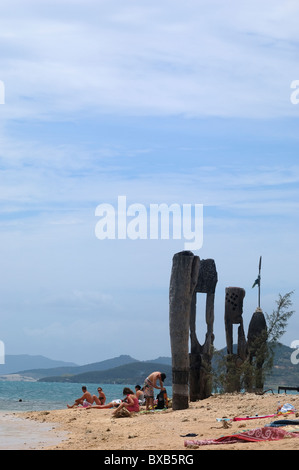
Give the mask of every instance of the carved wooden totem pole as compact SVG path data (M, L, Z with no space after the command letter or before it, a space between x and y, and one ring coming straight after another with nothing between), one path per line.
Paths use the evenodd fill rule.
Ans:
M215 263L211 260L201 260L190 251L184 251L174 255L170 282L169 297L169 314L172 360L173 410L188 408L189 398L189 379L190 381L190 396L192 400L208 397L211 389L209 372L212 355L214 311L214 297L217 278ZM195 328L196 324L196 292L207 293L206 308L206 316L207 330L205 343L202 347L197 340ZM191 352L189 356L189 331L191 340Z
M226 390L227 392L240 391L240 379L237 372L239 366L247 359L247 343L244 330L242 313L243 315L243 302L245 295L245 291L243 288L235 287L228 287L225 291L225 325L227 349L227 361L228 371L234 371L233 377L228 378ZM233 350L233 325L238 325L237 353L235 354Z
M261 308L261 273L262 257L260 257L259 264L259 273L257 278L252 287L258 286L258 306L251 319L248 330L247 342L248 352L248 359L252 367L255 358L254 369L254 376L248 376L246 387L248 391L260 391L264 388L263 370L263 366L267 353L267 326L264 314Z
M170 282L169 297L169 314L170 336L172 359L172 391L173 399L172 406L174 410L183 409L188 408L189 400L189 335L191 304L194 291L198 281L199 265L200 261L199 258L189 251L184 251L174 255L173 260Z
M198 280L196 287L194 291L191 306L190 329L191 348L190 359L190 400L193 401L206 398L210 396L212 392L211 371L211 364L213 353L213 349L214 335L213 331L214 321L214 307L215 291L218 278L215 263L211 258L206 260L200 260ZM207 329L203 346L198 341L196 333L196 317L197 293L206 293L205 317Z
M251 367L255 358L254 369L254 374L247 377L246 387L247 391L262 391L264 386L263 367L267 352L267 324L262 309L258 307L254 313L251 319L248 330L248 340L247 344L248 350L248 359Z

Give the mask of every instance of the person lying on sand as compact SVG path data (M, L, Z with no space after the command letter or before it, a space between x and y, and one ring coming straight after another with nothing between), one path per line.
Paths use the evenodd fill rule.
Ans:
M85 409L107 409L117 407L121 404L122 401L120 400L113 400L113 401L107 404L99 405L90 405L85 407Z
M107 409L119 406L119 403L113 402L111 402L105 405L91 405L84 407L87 409Z
M87 391L87 387L86 386L82 386L83 395L80 398L76 399L74 404L72 405L67 405L68 408L72 408L77 407L80 405L84 406L85 407L91 406L94 400L90 393Z
M126 387L123 390L123 395L127 395L126 396L125 400L120 403L119 404L119 400L113 401L105 405L93 405L87 407L86 409L106 409L116 407L116 409L113 414L115 416L124 408L125 408L130 412L137 412L140 410L139 405L138 399L134 393L130 388Z

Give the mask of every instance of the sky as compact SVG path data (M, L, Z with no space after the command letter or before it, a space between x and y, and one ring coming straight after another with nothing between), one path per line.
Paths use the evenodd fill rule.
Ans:
M203 205L203 243L194 253L202 259L214 258L218 274L215 301L215 348L225 347L224 312L225 287L236 286L246 289L243 312L245 333L257 304L257 288L252 288L262 255L261 308L271 315L278 296L294 290L292 299L295 312L281 341L288 346L299 337L298 298L299 120L298 92L290 85L299 78L299 6L296 0L187 0L11 0L1 5L0 30L0 74L2 97L0 108L0 242L1 268L0 299L0 340L4 343L6 354L28 354L85 364L127 354L139 360L148 360L170 355L169 322L169 285L173 255L185 249L185 238L100 239L96 236L97 206L108 203L118 214L118 197L125 196L128 205L138 204L147 209L153 204ZM205 294L198 294L197 331L199 341L203 343L206 330L204 317Z

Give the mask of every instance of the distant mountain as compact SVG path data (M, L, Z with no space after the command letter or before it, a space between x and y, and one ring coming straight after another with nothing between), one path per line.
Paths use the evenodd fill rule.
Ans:
M144 362L156 363L163 364L171 366L172 364L172 358L170 357L161 357L161 356L156 359L152 360L148 360Z
M65 364L64 366L47 368L43 368L19 369L15 372L23 376L30 377L38 380L40 378L56 376L58 377L73 376L93 371L102 371L134 362L138 362L139 361L128 355L121 355L121 356L99 362L87 364L88 365L79 366L74 364L70 365Z
M49 381L83 383L124 383L136 384L142 382L153 370L159 370L166 373L166 385L170 385L172 376L171 357L160 357L156 359L148 361L140 361L135 359L128 355L123 355L110 359L81 366L75 364L58 361L53 361L42 356L23 356L6 356L7 363L4 365L0 365L0 375L13 374L20 374L20 378L25 377L43 381ZM280 343L276 346L274 361L274 365L271 375L266 379L265 388L277 389L278 386L288 386L299 387L299 365L292 364L291 360L291 356L294 350ZM216 352L222 355L226 355L226 347ZM212 365L215 369L215 354ZM20 366L25 363L24 369ZM43 365L39 367L41 361ZM30 362L30 368L27 366Z
M95 383L99 384L102 383L135 384L143 385L145 379L152 371L159 370L167 375L166 376L165 385L171 385L172 371L171 366L164 364L158 364L157 362L137 361L126 364L106 370L97 370L82 373L70 376L63 376L45 377L38 380L41 382L56 382L87 383Z
M266 379L266 387L274 388L281 386L299 387L299 364L292 364L291 360L291 356L294 351L295 350L280 343L279 342L275 350L274 359L274 366L272 370L271 376Z
M58 367L63 367L76 366L76 364L71 362L67 362L49 359L49 358L39 355L5 355L5 364L0 364L0 375L3 375L17 373L20 371L28 369L41 369L39 368L48 369Z
M171 385L172 372L171 357L160 357L154 360L148 361L137 361L128 356L120 356L120 358L115 358L110 362L105 360L105 366L122 359L123 363L115 367L104 369L101 365L104 363L88 364L89 371L82 369L87 367L82 365L80 373L49 376L53 369L48 371L48 375L40 379L40 381L59 382L86 383L130 383L130 384L142 382L153 370L159 370L166 373L167 378L165 384ZM294 350L278 342L275 350L274 365L271 375L266 378L265 385L265 389L268 388L276 389L280 386L286 385L289 386L299 386L299 381L298 368L299 366L291 363L291 355ZM223 357L226 355L226 347L217 352ZM215 369L217 360L215 354L211 365ZM130 363L126 362L129 357ZM97 364L98 370L94 369ZM76 368L72 368L73 373Z

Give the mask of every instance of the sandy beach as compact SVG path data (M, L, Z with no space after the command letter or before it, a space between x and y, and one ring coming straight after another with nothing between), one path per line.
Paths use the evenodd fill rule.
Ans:
M113 418L112 410L84 409L71 409L21 413L16 416L40 423L51 423L53 427L49 432L49 437L62 431L66 433L60 443L43 447L44 449L67 450L151 450L175 450L186 451L185 440L195 440L214 439L225 436L256 428L260 428L278 419L299 419L299 395L273 394L269 392L265 395L245 394L234 394L214 395L207 399L192 403L187 410L174 411L171 409L146 413L142 411L126 418ZM234 449L243 450L299 450L299 432L297 437L290 437L275 441L226 443L192 447L192 450L230 450ZM278 401L282 405L290 403L298 412L285 416L262 418L240 421L216 421L220 418L227 418L269 415L276 413ZM195 437L183 437L190 433L198 435Z

